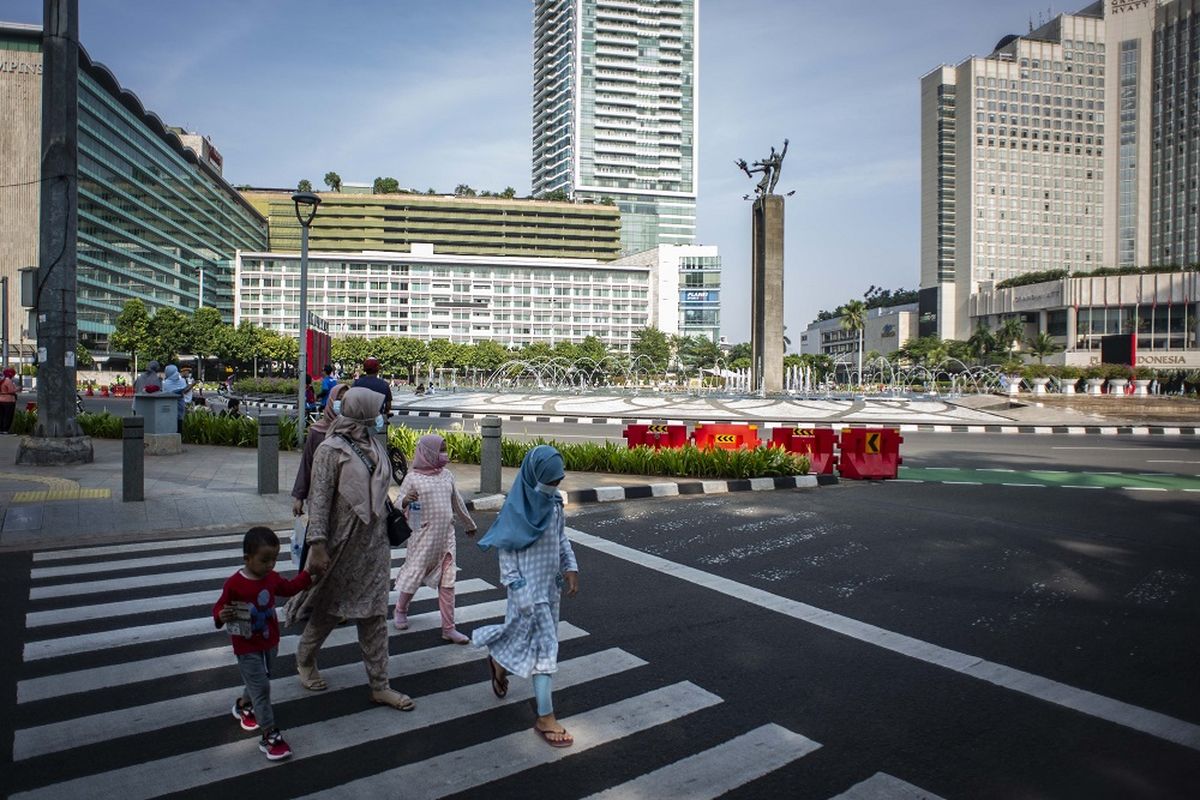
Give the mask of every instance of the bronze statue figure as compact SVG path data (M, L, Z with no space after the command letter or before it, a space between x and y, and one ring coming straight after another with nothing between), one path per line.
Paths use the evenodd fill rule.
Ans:
M782 151L777 153L773 145L769 156L750 165L743 159L739 159L734 163L753 180L755 172L763 175L754 189L757 197L762 197L773 193L778 182L783 160L787 152L789 141L785 138Z

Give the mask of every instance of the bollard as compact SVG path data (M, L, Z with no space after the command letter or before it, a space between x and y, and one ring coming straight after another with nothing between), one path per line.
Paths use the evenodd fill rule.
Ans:
M481 453L481 471L480 494L496 494L501 492L501 419L489 416L482 419L480 423L480 431L482 440Z
M279 415L260 415L258 419L258 494L277 494L279 490Z
M122 419L123 446L122 501L144 501L144 418L140 416L129 416Z

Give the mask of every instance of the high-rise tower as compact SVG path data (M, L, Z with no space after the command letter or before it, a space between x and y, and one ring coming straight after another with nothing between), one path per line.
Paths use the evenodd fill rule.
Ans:
M534 61L532 190L535 196L560 190L576 201L614 202L621 211L623 253L639 252L663 244L690 244L694 243L697 169L697 54L698 0L534 0Z

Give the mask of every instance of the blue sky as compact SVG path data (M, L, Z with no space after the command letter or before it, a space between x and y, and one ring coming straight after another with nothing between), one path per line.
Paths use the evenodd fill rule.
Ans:
M291 186L304 177L320 188L324 173L333 169L347 182L370 182L376 176L395 176L403 186L451 191L459 182L496 192L511 184L522 196L530 190L531 2L525 0L210 0L201 4L140 0L80 0L83 46L164 121L210 135L224 157L226 179L239 184ZM1025 31L1037 5L983 0L816 2L809 0L700 0L700 170L697 241L720 246L724 264L722 329L733 342L749 340L749 204L740 199L753 185L734 165L735 158L759 159L786 136L792 140L779 191L797 190L787 201L785 317L793 342L819 310L861 295L871 285L916 288L919 280L919 77L938 64L988 52L1005 33ZM0 0L0 20L40 23L42 0Z

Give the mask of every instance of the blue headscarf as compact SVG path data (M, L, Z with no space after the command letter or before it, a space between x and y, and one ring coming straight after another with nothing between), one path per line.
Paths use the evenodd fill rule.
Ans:
M547 529L554 517L555 506L562 502L556 491L548 494L538 488L565 477L564 463L561 454L551 445L538 445L528 452L522 462L517 480L512 487L496 520L477 544L485 551L491 547L509 550L522 550L537 541Z

